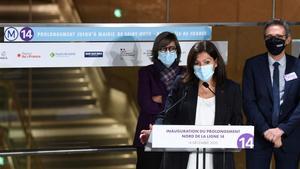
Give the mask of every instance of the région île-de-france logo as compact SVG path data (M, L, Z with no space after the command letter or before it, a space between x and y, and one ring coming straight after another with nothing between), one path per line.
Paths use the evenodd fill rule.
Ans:
M17 58L28 59L37 59L41 58L41 55L35 54L34 54L31 52L21 52L23 53L18 53L17 56Z
M16 41L16 40L18 41L19 36L21 40L25 41L29 41L34 37L34 33L32 29L29 27L25 27L20 30L20 33L17 28L13 27L9 27L5 29L5 40L10 41Z

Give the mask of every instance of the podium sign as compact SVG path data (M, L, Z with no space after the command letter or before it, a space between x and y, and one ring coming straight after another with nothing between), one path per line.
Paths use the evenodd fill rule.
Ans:
M225 125L207 126L185 125L154 125L151 133L152 137L152 148L165 148L174 149L172 148L180 149L199 148L222 149L250 149L254 147L254 126L243 126Z

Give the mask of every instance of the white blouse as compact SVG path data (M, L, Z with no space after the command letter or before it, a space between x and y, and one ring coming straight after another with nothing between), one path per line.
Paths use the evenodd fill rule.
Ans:
M198 96L197 102L196 115L195 121L195 125L214 125L215 113L215 97L213 97L206 99L202 98ZM196 153L192 152L194 153L190 153L188 162L187 169L195 169L196 167ZM206 153L206 169L213 169L213 157L212 153ZM203 156L201 152L199 155L199 165L200 169L202 168L203 164Z

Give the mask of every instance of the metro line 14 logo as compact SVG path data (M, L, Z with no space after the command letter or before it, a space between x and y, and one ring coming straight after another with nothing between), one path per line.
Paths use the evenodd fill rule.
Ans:
M5 40L10 41L14 41L18 38L19 34L18 30L16 28L12 27L9 27L5 29Z
M5 41L28 41L32 40L33 36L34 38L34 33L32 29L29 27L6 27L5 30Z
M25 27L21 29L20 34L21 39L25 41L29 41L33 38L34 34L33 30L29 27Z
M237 147L239 148L246 149L244 148L248 149L252 149L254 146L254 137L253 135L248 133L243 133L245 134L240 135L237 141Z

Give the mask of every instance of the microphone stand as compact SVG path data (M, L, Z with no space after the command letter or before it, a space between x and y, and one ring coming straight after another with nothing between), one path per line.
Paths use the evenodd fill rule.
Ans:
M226 165L226 152L224 148L223 153L223 169L225 169ZM215 95L215 92L210 88L208 83L207 82L203 82L202 85L208 89ZM203 148L203 169L205 169L205 148Z
M196 169L199 169L199 158L198 160L199 156L199 148L195 149L197 150L196 153Z
M182 101L186 98L188 90L186 89L185 88L183 96L174 103L169 107L166 109L160 112L156 117L155 125L156 124L161 124L163 123L162 120L164 117L166 113L167 113Z
M206 148L203 148L203 169L207 168L206 167Z
M206 167L206 148L202 148L203 150L202 149L203 153L202 151L203 155L203 160L202 158L203 162L203 169L207 168ZM199 148L195 149L197 150L196 153L196 169L199 169Z
M184 93L183 97L182 97L175 102L175 103L163 112L167 113L168 112L179 103L183 100L184 100L187 95L187 90L185 90Z

